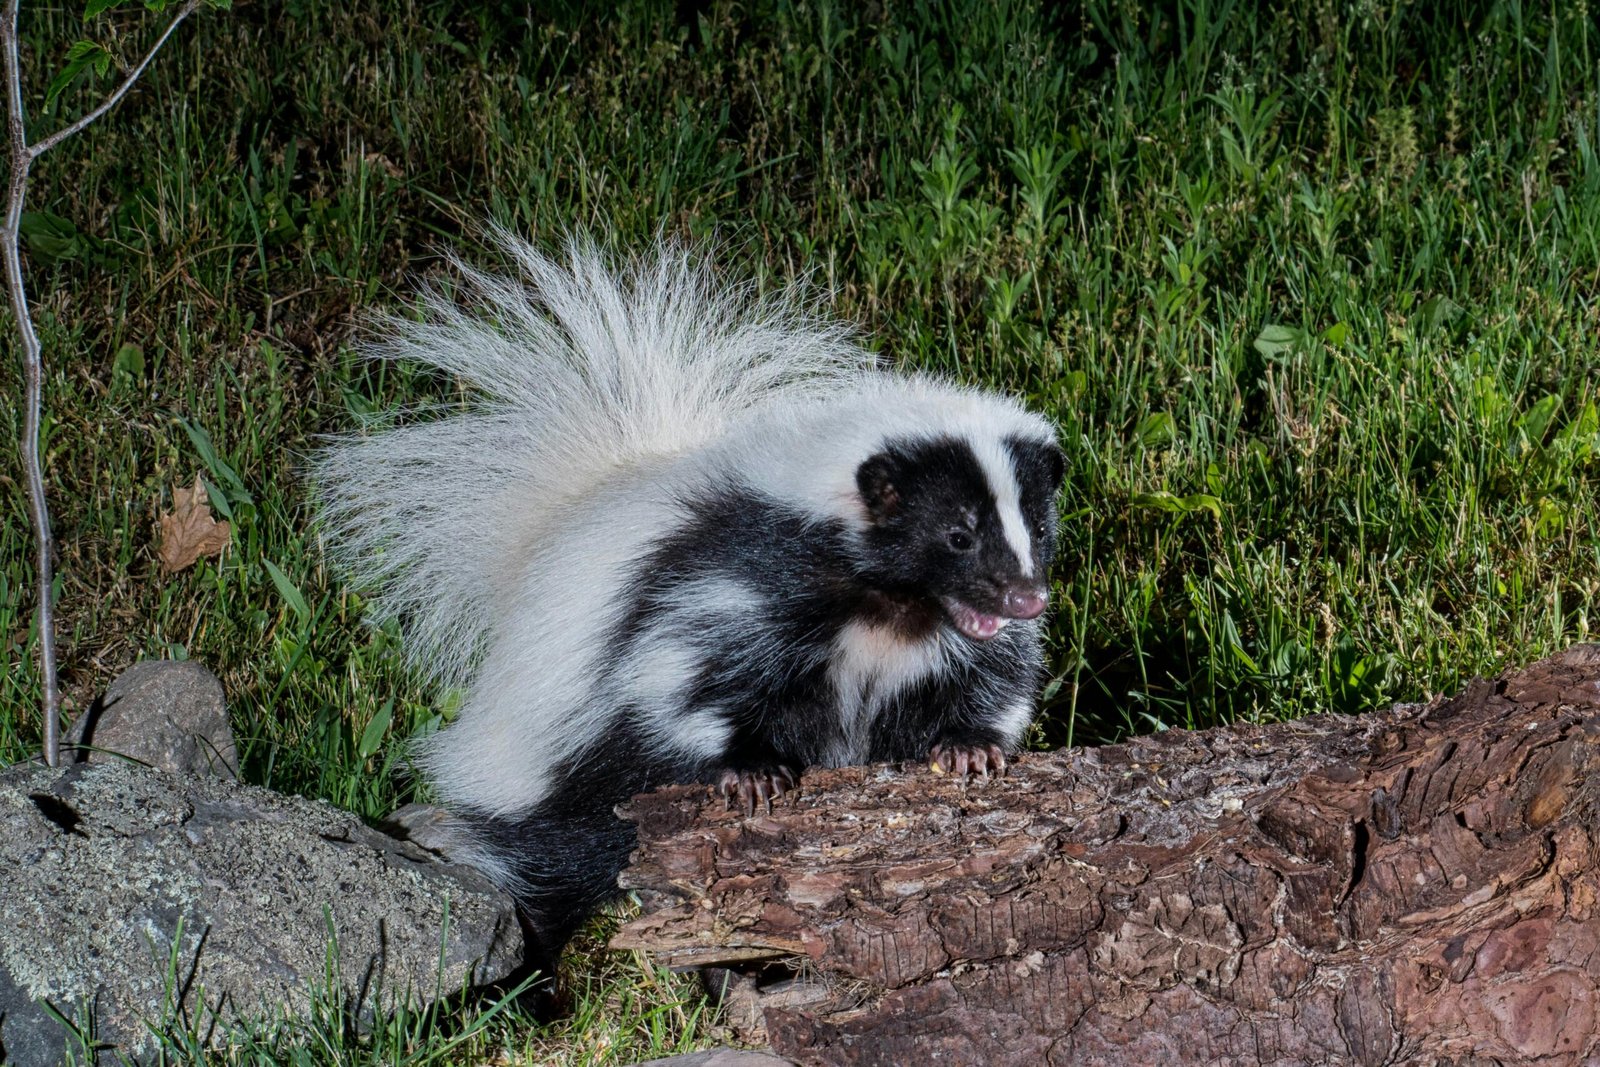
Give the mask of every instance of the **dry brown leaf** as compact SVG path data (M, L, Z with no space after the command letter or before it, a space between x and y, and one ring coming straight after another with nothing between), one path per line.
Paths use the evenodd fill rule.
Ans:
M164 573L173 573L188 567L201 557L219 555L229 542L231 530L229 522L218 522L212 515L204 487L197 473L192 488L174 488L172 510L158 515L159 533L157 555Z

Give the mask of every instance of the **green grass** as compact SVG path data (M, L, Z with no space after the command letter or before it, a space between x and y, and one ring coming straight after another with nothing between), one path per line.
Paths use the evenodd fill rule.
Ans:
M716 1032L712 1010L705 1004L696 979L674 975L635 957L605 956L600 948L617 923L609 916L595 922L577 951L593 955L593 962L569 977L568 990L574 1008L566 1017L540 1027L516 1003L521 986L486 1002L468 990L443 990L444 996L425 1006L403 1002L383 1017L363 1018L344 998L336 948L329 947L326 972L307 984L307 1004L297 1010L286 1007L253 1019L236 1019L233 1005L220 1005L202 989L179 996L186 962L176 947L170 952L162 1017L143 1021L151 1036L145 1062L165 1064L206 1063L262 1067L337 1065L341 1067L428 1067L445 1064L559 1064L574 1067L632 1062L694 1050ZM124 1062L97 1034L86 1010L70 1018L48 1005L47 1010L69 1034L64 1061L74 1065Z
M1058 420L1070 460L1042 745L1101 741L1154 729L1366 709L1424 695L1592 637L1600 599L1600 38L1585 4L1310 2L1045 5L975 0L879 5L622 3L598 16L567 5L283 2L196 17L121 109L40 162L30 206L60 219L35 235L30 274L50 371L47 453L58 535L64 686L78 708L136 656L191 655L216 669L228 690L247 779L379 816L413 795L402 744L448 713L402 675L394 635L362 627L360 600L322 569L295 469L316 433L349 427L357 417L450 387L349 360L344 349L365 312L403 303L444 247L471 243L490 218L547 239L572 226L605 226L624 247L662 230L716 239L732 267L768 278L808 274L896 360L1025 393ZM647 970L580 952L571 966L604 973L563 1038L496 1020L508 1062L608 1062L711 1032L683 986L659 989ZM0 403L0 757L17 759L37 746L29 546L16 473L17 375ZM199 471L235 524L230 553L172 578L158 573L151 548L155 512ZM79 27L54 10L23 12L35 98ZM68 116L93 97L88 85L62 98ZM306 1036L298 1047L321 1063L329 1046ZM646 1019L677 1012L658 1043Z

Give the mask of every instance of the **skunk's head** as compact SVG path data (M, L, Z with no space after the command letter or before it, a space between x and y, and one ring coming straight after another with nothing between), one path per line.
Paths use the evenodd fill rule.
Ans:
M1055 441L1018 435L974 440L962 435L893 440L857 468L856 481L866 516L867 580L890 592L936 600L956 630L974 641L991 639L1012 620L1037 618L1047 607L1049 567L1056 549L1056 497L1063 477L1063 456Z

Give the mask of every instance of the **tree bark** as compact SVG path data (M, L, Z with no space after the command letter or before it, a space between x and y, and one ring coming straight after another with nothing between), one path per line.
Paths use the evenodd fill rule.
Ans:
M674 787L636 798L621 811L639 826L639 845L623 884L639 890L646 909L615 936L614 946L649 950L667 964L732 967L745 1004L741 1034L803 1064L1595 1063L1600 1051L1600 645L1586 645L1446 698L1360 717L1319 716L1291 723L1157 734L1125 744L1021 757L1005 779L961 785L922 766L856 768L805 774L799 795L751 818L729 811L703 787Z

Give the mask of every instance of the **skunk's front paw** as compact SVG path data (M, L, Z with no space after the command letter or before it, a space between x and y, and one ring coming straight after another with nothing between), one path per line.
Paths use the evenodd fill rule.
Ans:
M760 770L727 770L722 773L717 787L725 800L725 809L731 810L736 796L747 815L754 815L757 799L761 801L767 813L771 813L771 799L797 788L798 774L787 766L779 765L774 767Z
M1003 750L997 744L983 744L940 742L933 747L929 755L929 767L937 774L955 774L964 785L969 774L981 774L986 780L992 773L998 776L1004 774L1007 764Z

